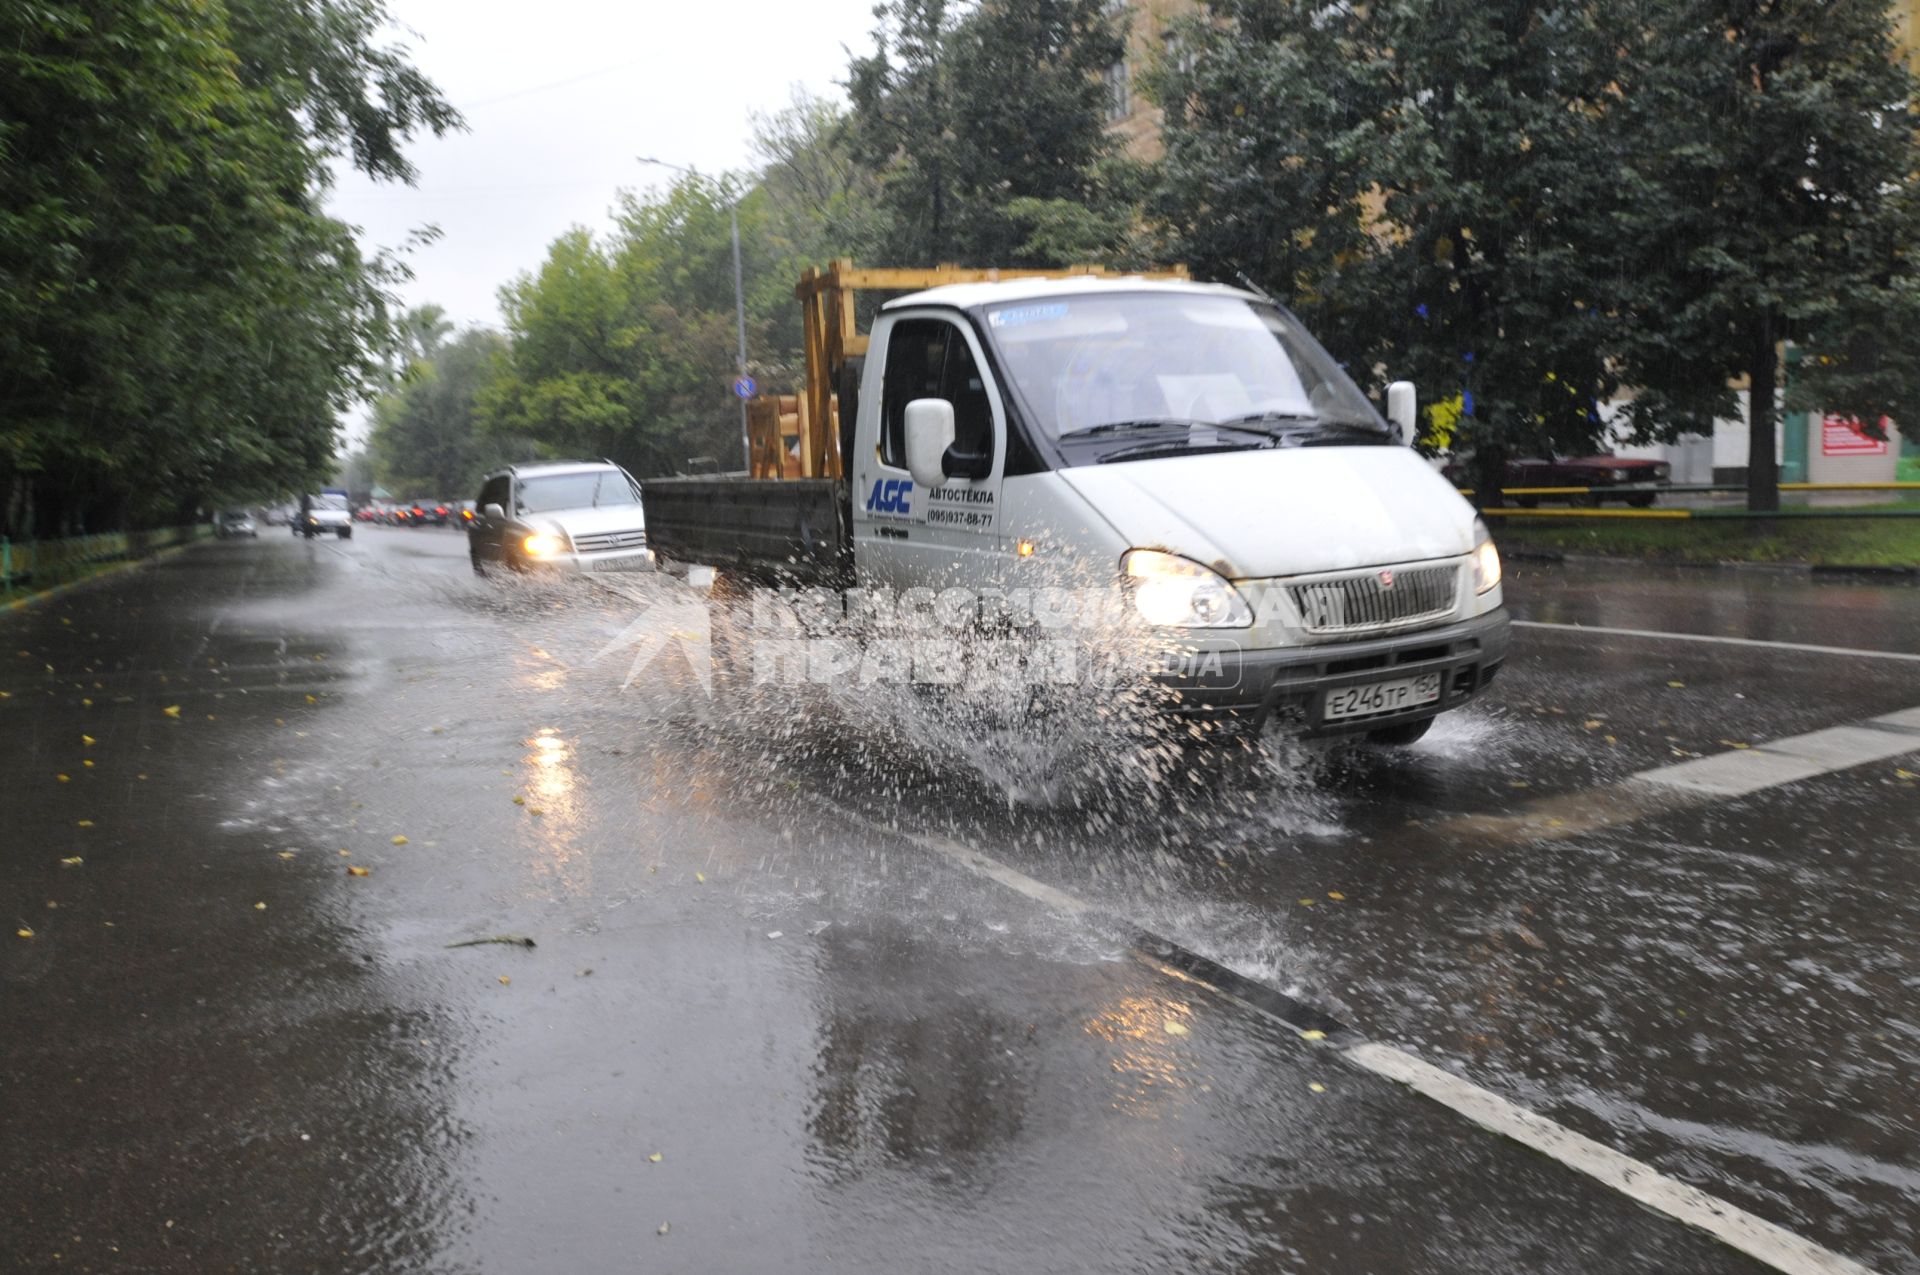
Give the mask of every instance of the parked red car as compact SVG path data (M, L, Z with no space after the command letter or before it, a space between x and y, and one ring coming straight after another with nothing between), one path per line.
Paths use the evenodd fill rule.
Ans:
M1590 493L1555 495L1515 495L1509 498L1523 508L1534 508L1543 501L1560 501L1576 506L1597 504L1604 500L1619 500L1635 507L1651 507L1659 493L1653 488L1666 488L1672 480L1669 462L1601 455L1572 458L1545 459L1528 457L1507 461L1504 485L1507 489L1556 487L1623 488L1620 492L1597 490ZM1471 473L1461 461L1450 461L1441 472L1450 480L1460 483L1471 482Z

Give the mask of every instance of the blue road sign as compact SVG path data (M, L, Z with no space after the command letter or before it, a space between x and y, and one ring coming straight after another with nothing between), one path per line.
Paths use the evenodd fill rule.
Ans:
M757 384L751 376L743 375L734 380L732 388L734 393L743 400L752 399L757 393Z

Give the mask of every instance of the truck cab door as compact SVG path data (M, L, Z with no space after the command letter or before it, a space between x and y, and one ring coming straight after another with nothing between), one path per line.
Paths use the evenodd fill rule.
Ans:
M1006 424L1002 401L970 324L950 311L929 310L887 315L873 342L881 362L870 361L851 468L856 572L862 585L896 589L974 587L989 579L998 563L1002 485L1006 455ZM907 470L904 421L907 403L924 398L942 398L954 405L955 433L949 476L932 490L917 485ZM871 382L878 371L878 393Z

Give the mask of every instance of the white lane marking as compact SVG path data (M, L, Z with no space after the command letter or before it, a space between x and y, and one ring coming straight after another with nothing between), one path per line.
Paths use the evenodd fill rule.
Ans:
M1738 750L1636 773L1631 780L1724 797L1742 796L1771 787L1920 751L1920 734L1909 733L1920 726L1919 707L1854 724L1839 726L1766 742L1750 749Z
M1548 629L1590 634L1674 641L1712 643L1751 647L1780 649L1811 653L1914 662L1920 662L1920 653L1912 653L1841 647L1715 635L1619 628L1550 622L1514 620L1513 627Z
M1658 1170L1394 1047L1365 1042L1341 1049L1343 1056L1362 1069L1408 1087L1486 1129L1519 1142L1592 1179L1682 1223L1693 1226L1786 1275L1875 1275L1870 1269L1706 1193L1660 1174ZM880 833L904 839L1056 911L1074 915L1105 915L1100 909L950 838L906 830L871 820L838 806L826 805L835 815ZM1299 1029L1261 1007L1225 992L1230 998L1298 1033ZM1147 928L1117 917L1143 934L1152 934Z
M1869 1268L1685 1184L1666 1177L1651 1166L1512 1103L1460 1077L1425 1062L1395 1047L1363 1042L1345 1049L1345 1057L1366 1071L1400 1083L1489 1130L1523 1144L1671 1218L1706 1232L1724 1243L1787 1275L1871 1275Z

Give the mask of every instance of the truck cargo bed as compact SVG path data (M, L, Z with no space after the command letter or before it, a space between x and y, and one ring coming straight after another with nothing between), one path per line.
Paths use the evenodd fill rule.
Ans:
M852 570L852 542L845 482L835 479L754 480L741 477L693 477L643 480L641 485L649 546L659 558L669 563L712 565L760 580L812 584L837 584L846 581Z

